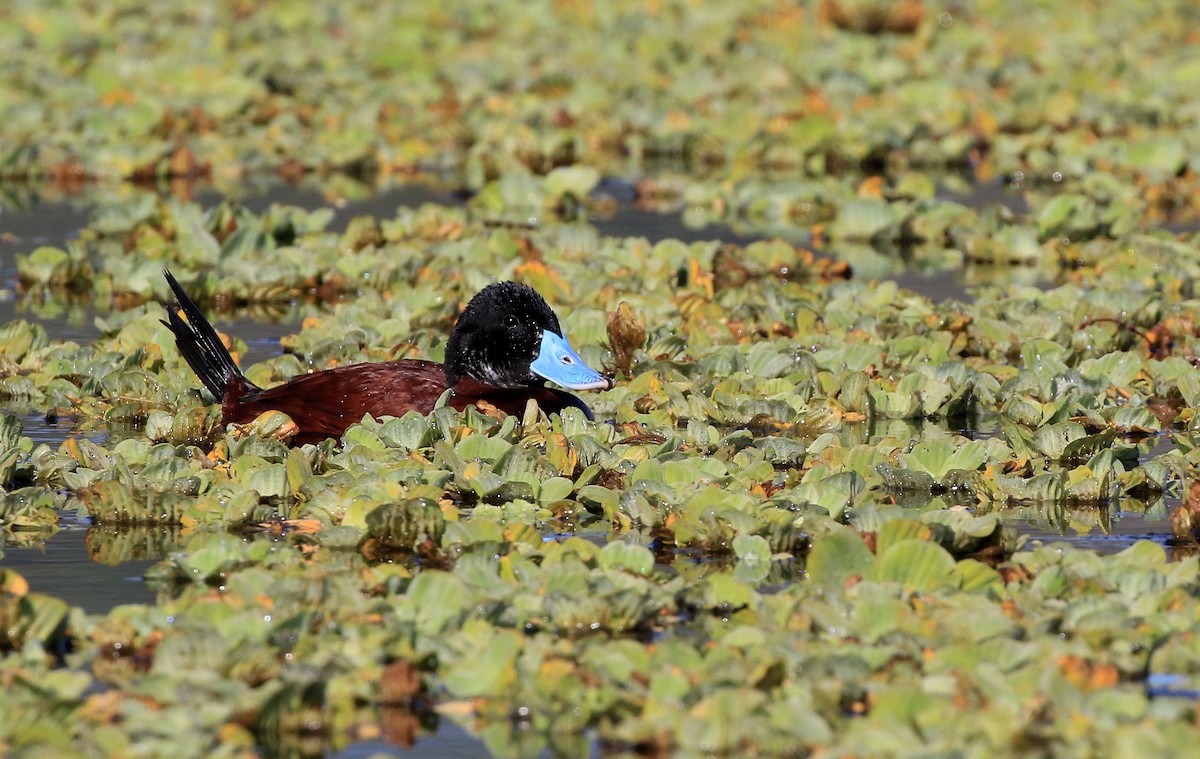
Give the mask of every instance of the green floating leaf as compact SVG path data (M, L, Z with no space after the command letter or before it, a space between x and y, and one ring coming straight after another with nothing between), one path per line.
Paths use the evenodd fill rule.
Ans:
M616 510L621 495L620 491L597 485L586 485L578 491L578 501L591 513L605 516L610 518Z
M403 603L412 611L419 630L424 634L434 636L446 628L450 621L461 618L465 613L468 597L466 588L458 577L449 573L435 570L424 570L409 585L407 594L403 597Z
M367 514L366 523L369 535L390 547L405 550L412 550L418 544L427 540L439 545L445 529L445 518L439 504L430 498L418 497L395 503L382 504Z
M921 514L921 521L933 528L933 539L953 555L960 556L971 554L990 546L1005 547L1006 529L995 514L985 514L977 516L969 512L948 510L935 510Z
M873 239L892 229L898 220L896 211L892 205L880 198L857 198L844 204L839 211L835 220L830 226L830 236L835 239L861 241Z
M895 543L881 556L871 579L883 582L896 582L911 590L928 591L948 585L955 567L955 560L947 551L937 544L924 540L908 539Z
M876 560L875 556L868 548L862 537L854 529L842 527L815 541L806 563L806 571L810 582L828 589L841 589L849 578L855 576L862 577L868 574Z
M0 419L0 450L10 450L18 447L23 429L20 419L10 414L4 414Z
M638 575L648 575L654 567L654 557L652 552L644 546L615 541L606 545L600 552L598 557L599 565L606 569L623 569Z
M473 647L446 667L441 679L457 697L474 697L497 696L504 694L515 684L517 677L516 662L522 646L520 634L511 631L491 630L484 631L472 628ZM438 603L436 599L431 598L430 603Z
M65 287L79 281L85 281L91 279L92 269L85 257L80 255L80 248L70 245L70 252L56 248L44 246L36 249L27 256L18 254L16 258L18 274L22 282L27 285L58 287Z
M494 462L498 460L513 447L511 443L501 438L477 434L473 434L466 437L454 447L454 451L464 461L478 460L486 462Z
M903 541L912 540L928 540L933 536L930 527L914 519L900 518L884 522L876 534L876 554L883 557L892 546Z
M738 562L734 575L736 579L748 583L760 583L765 580L771 569L771 547L766 539L757 535L742 534L733 539L732 546Z
M594 167L586 164L553 168L546 176L543 181L543 188L549 201L558 202L566 196L571 196L578 200L585 199L600 180L600 171Z
M882 477L885 485L890 490L905 492L919 492L930 493L937 483L929 472L895 467L885 463L881 463L875 468Z
M378 432L379 438L388 445L409 450L414 450L433 445L433 429L428 418L414 411L410 411L402 417L389 419L382 424Z
M971 559L964 559L957 562L954 569L954 573L958 580L960 590L971 592L985 590L997 590L1003 587L1003 577L997 570L982 562Z
M553 477L541 482L538 491L538 500L543 503L550 503L568 498L574 490L574 484L571 480L561 477Z
M14 629L23 640L37 640L45 644L60 630L69 610L67 603L59 598L40 593L31 593L20 600L20 609L15 627L10 629L10 634Z
M922 440L914 446L910 452L900 454L898 458L904 468L929 474L935 481L942 481L948 473L954 470L973 471L979 469L988 459L987 442L979 440L968 441L964 439L935 438Z
M1087 196L1075 194L1062 194L1049 199L1037 217L1039 232L1043 237L1089 231L1096 227L1098 220L1098 213L1095 203Z
M305 495L309 486L313 479L313 472L311 464L308 459L300 449L291 449L288 454L285 465L286 479L292 497L297 499Z
M169 490L163 490L122 480L101 480L79 493L88 511L99 524L178 524L185 508L192 502L191 498Z

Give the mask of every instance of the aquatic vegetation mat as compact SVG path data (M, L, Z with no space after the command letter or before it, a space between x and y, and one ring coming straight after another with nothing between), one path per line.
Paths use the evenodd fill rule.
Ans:
M1200 76L1191 48L1199 10L1186 0L1147 4L1055 4L1005 1L904 3L846 0L801 4L771 0L736 3L552 2L340 3L336 6L225 2L184 10L120 0L55 3L15 0L0 10L0 43L15 54L0 73L7 109L0 131L0 178L46 180L71 189L93 180L207 178L229 188L265 170L289 178L334 172L383 177L446 174L476 194L475 202L527 218L579 207L607 176L637 179L633 192L644 203L686 208L695 223L718 220L835 243L865 266L881 267L899 251L929 267L966 265L973 270L1055 257L1038 242L1117 237L1162 221L1193 220L1200 209L1194 157L1200 145L1192 96ZM971 190L955 173L1011 189L1033 213L1018 229L993 231L1003 206L977 216L959 196ZM646 170L665 157L690 170L663 175Z
M1029 751L1122 743L1179 752L1194 734L1194 703L1148 689L1148 675L1190 678L1199 584L1195 557L1169 561L1164 537L1106 557L1059 545L1024 551L1001 517L1020 508L1056 514L1128 508L1178 493L1196 467L1195 307L1187 274L1200 249L1149 236L1140 253L1097 257L1089 286L980 288L971 302L932 302L780 241L738 245L600 237L590 225L562 220L531 228L485 223L473 209L429 206L327 232L323 213L158 201L99 217L69 252L35 254L21 263L29 284L57 292L63 278L34 276L33 258L88 271L90 292L112 298L91 345L52 340L36 322L14 321L3 328L0 393L90 428L127 433L35 446L12 415L0 427L5 542L45 536L64 509L93 519L99 557L162 556L147 576L160 601L87 616L7 573L3 671L13 715L30 715L0 725L5 749L120 750L135 743L182 755L241 755L263 745L290 752L311 739L331 749L388 732L401 743L447 719L461 720L499 754L664 751L892 754L926 750ZM535 406L501 419L473 409L360 421L339 440L294 447L291 420L277 412L225 429L162 326L165 265L208 305L306 303L303 329L283 341L283 354L245 369L252 381L268 385L309 369L409 355L440 359L449 325L469 295L493 277L520 278L547 295L586 361L617 373L617 388L588 397L600 422L572 410L547 418ZM1133 286L1118 264L1151 260ZM986 422L996 433L974 440L955 432Z
M64 443L36 443L14 412L0 416L0 551L49 539L65 514L93 522L88 548L100 562L157 559L146 577L158 600L89 615L0 566L0 754L18 756L316 756L363 740L424 741L442 719L460 721L498 755L668 754L913 756L1184 755L1196 745L1200 536L1200 313L1198 236L1163 228L1195 216L1192 4L1063 6L1039 3L705 3L209 4L196 11L125 3L13 3L0 9L0 40L26 65L1 65L0 175L58 181L316 172L417 173L450 168L470 192L462 207L425 205L332 228L333 211L212 205L136 191L102 202L76 240L20 254L13 283L29 317L0 325L0 400L77 426ZM298 325L271 358L242 368L260 386L350 362L443 357L448 331L468 298L495 278L525 281L547 297L583 358L617 377L615 389L586 397L599 421L578 413L493 415L474 409L359 421L339 440L295 446L293 421L276 411L226 428L164 327L167 267L208 310L239 360L248 349L224 317L245 310ZM587 219L625 190L641 203L771 237L746 245L602 236ZM1158 535L1113 555L1020 540L1007 520L1017 513L1104 532L1122 512L1160 512L1182 499ZM930 300L879 278L902 266L1010 271L962 300ZM947 168L1020 193L1025 209L959 203ZM88 344L53 338L35 316L86 305L101 336ZM654 156L680 157L696 171L638 178Z

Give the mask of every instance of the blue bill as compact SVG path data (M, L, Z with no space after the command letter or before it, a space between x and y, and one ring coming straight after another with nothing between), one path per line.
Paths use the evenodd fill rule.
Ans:
M574 390L606 390L613 387L613 381L588 366L564 338L548 330L544 330L538 356L532 363L530 368L533 373L566 388Z

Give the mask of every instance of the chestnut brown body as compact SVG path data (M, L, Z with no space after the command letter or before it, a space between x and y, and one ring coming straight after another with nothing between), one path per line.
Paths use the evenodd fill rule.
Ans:
M298 376L281 385L266 389L235 379L227 384L221 403L223 423L248 423L264 412L276 409L289 415L301 431L293 441L300 444L341 436L347 427L358 422L367 414L377 418L384 416L402 416L410 411L429 415L447 388L444 367L439 362L411 360L354 364ZM508 414L521 414L530 398L546 413L555 413L572 405L590 413L582 401L569 393L543 386L515 389L494 388L464 377L447 398L445 404L461 411L472 404L488 412L493 408Z

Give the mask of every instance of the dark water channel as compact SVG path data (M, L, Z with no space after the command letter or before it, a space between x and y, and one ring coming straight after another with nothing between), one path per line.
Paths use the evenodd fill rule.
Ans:
M23 202L5 205L0 193L0 324L19 317L41 323L53 339L89 342L98 336L93 309L83 306L67 307L18 301L15 257L44 245L63 246L87 225L93 206L88 199L41 200L26 190ZM152 600L137 579L153 559L149 558L110 568L92 561L83 541L89 525L65 518L61 533L37 547L5 546L0 565L16 568L36 586L92 611L103 611L117 604ZM1133 509L1086 510L1074 513L1021 510L1010 519L1019 532L1039 541L1065 540L1102 552L1118 551L1139 538L1165 540L1167 502L1131 505ZM617 183L610 187L617 211L591 220L602 235L646 237L652 241L673 238L687 242L715 240L746 244L761 236L720 225L688 226L679 214L665 214L636 207L628 187ZM388 219L401 206L416 207L426 203L459 205L463 197L451 190L422 185L396 187L336 205L331 229L340 230L360 214ZM245 340L248 346L247 364L279 354L279 338L299 329L297 317L274 321L261 317L217 317L219 328ZM237 199L258 214L273 204L292 205L310 209L331 205L320 187L269 183L252 187ZM931 273L904 271L890 277L903 287L936 300L967 299L971 296L959 270ZM996 182L943 191L944 197L972 206L1003 205L1018 213L1025 211L1023 198ZM22 417L26 435L54 446L77 432L67 424L46 421L37 409L8 408ZM200 189L194 199L208 208L224 197L215 191ZM106 433L83 433L100 439Z

